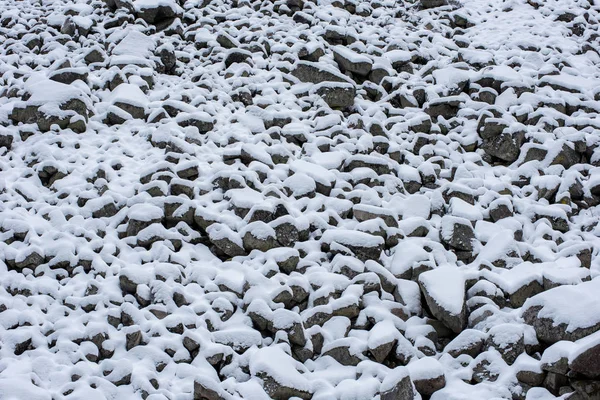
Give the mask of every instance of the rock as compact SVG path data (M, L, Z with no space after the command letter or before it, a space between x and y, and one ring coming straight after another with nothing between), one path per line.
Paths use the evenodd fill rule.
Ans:
M112 92L111 99L111 106L107 115L108 122L115 125L117 124L121 124L129 119L141 119L145 120L146 116L146 108L148 101L145 95L138 86L131 84L121 84Z
M126 334L126 350L128 351L132 349L134 347L140 345L140 344L142 340L142 332L138 329L135 330Z
M76 87L49 80L37 80L33 83L30 79L25 87L30 96L26 102L17 103L9 117L16 123L37 123L38 128L43 132L49 131L52 125L56 124L62 129L71 129L79 133L85 131L87 121L90 113L88 107L90 101L84 93Z
M512 204L509 199L505 198L500 198L495 200L491 203L488 208L491 219L495 222L505 218L511 217L514 215L513 208Z
M334 109L342 109L350 107L354 104L354 99L356 95L356 89L352 84L346 83L336 83L324 82L314 87L312 91L319 96L326 102L328 106Z
M232 65L236 63L249 63L252 57L252 53L246 50L240 49L233 49L228 52L224 60L226 68L228 68Z
M247 225L241 233L244 249L249 252L253 250L258 250L265 252L279 246L277 242L275 230L265 223L261 221L257 221Z
M421 5L424 9L428 9L432 8L439 7L446 5L446 0L420 0Z
M600 299L597 294L600 290L600 280L596 279L591 281L573 285L560 286L534 296L525 302L522 309L522 315L526 323L533 326L540 341L551 344L563 340L573 341L581 339L595 332L600 331ZM572 313L573 299L577 299L577 306L581 313Z
M352 345L354 341L352 338L343 338L345 339L340 339L327 346L324 346L322 356L329 356L336 360L339 364L346 366L355 366L359 364L364 358L363 354L356 353L356 349L354 349Z
M238 233L232 230L224 224L214 223L209 226L206 229L210 242L225 254L230 257L246 255L246 251L244 249L243 242Z
M319 64L307 61L299 61L291 74L302 82L305 82L317 84L325 82L333 82L348 83L348 79L339 72L329 68L324 68Z
M384 247L384 241L381 237L362 232L345 230L340 229L328 230L323 234L321 240L326 249L334 253L342 253L346 250L348 250L363 262L367 260L378 260Z
M175 119L179 126L184 127L192 126L197 128L199 132L203 134L208 132L214 129L214 119L208 113L202 112L198 112L194 113L179 113Z
M4 147L5 148L8 150L11 150L13 141L13 136L9 134L0 133L0 148Z
M53 72L49 75L49 79L57 82L69 85L78 80L86 82L88 78L88 73L87 68L64 68Z
M450 267L437 267L439 268L424 272L419 275L419 283L427 304L433 316L454 332L459 333L467 326L467 313L465 297L466 283L465 279L461 271L456 268Z
M279 347L273 346L259 349L250 360L250 373L255 376L261 379L263 383L263 388L270 398L276 400L285 400L295 397L305 400L312 399L309 382L301 373L296 370L293 359L288 355Z
M439 390L445 387L446 381L442 364L434 358L430 357L425 357L409 363L408 368L410 373L410 377L418 393L425 397L429 397Z
M441 98L430 101L428 105L425 110L426 113L434 119L436 119L441 116L445 119L450 119L456 116L463 102L462 98L458 96L452 96L450 97Z
M385 222L387 226L392 227L398 227L398 215L390 210L379 207L371 206L362 204L358 204L353 207L353 214L356 219L360 222L371 220L377 218L381 218Z
M596 379L600 378L600 333L595 333L582 339L576 343L576 347L569 359L569 366L570 370L587 378L592 379Z
M400 366L395 368L390 372L386 376L382 382L380 389L380 400L410 400L414 399L414 392L408 369L405 367Z
M473 240L476 238L471 224L467 219L453 216L444 216L441 223L440 236L441 241L446 244L455 249L465 251L473 251Z
M481 147L486 153L503 161L511 163L515 161L519 158L521 148L525 140L525 133L521 131L513 133L505 132L485 140Z
M170 1L152 2L143 1L143 2L135 1L135 10L137 17L142 19L149 24L159 25L158 24L164 25L166 22L171 21L182 16L182 10L175 1L168 0Z
M198 376L194 381L193 400L227 400L229 397L219 384L215 381L207 377L203 376Z
M470 329L466 329L460 333L444 348L444 352L456 358L463 354L466 354L474 358L481 353L487 337L487 335L481 331Z
M373 61L367 56L359 54L350 49L343 46L334 46L333 51L334 59L342 71L347 71L360 76L364 77L368 76L371 71Z
M578 153L571 147L565 143L562 145L561 149L551 162L551 165L562 165L566 170L573 166L577 164L581 161L581 157L579 153Z
M508 365L512 365L520 354L525 353L524 336L524 332L522 326L515 324L507 324L495 325L488 333L488 337L486 343L487 347L495 348L501 355L504 360Z

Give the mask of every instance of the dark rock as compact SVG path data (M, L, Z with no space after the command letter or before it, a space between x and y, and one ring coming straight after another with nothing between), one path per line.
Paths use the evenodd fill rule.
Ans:
M291 73L291 75L303 82L307 82L317 84L324 82L348 82L347 78L340 73L324 69L318 64L306 61L300 61Z

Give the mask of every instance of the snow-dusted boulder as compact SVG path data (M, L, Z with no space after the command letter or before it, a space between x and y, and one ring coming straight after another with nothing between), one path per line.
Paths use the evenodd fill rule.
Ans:
M408 369L405 367L397 367L390 371L386 376L381 385L380 392L381 390L381 400L410 400L414 399L414 392L413 385L411 381Z
M455 333L459 333L466 327L467 319L467 313L465 300L466 282L465 278L461 271L456 268L448 266L443 266L429 271L423 272L419 277L419 283L424 296L433 316L441 321Z
M91 113L90 109L92 104L88 96L76 86L60 83L37 75L29 78L25 85L25 90L28 94L28 99L15 105L10 116L14 123L36 123L41 132L50 131L51 126L56 124L62 129L71 129L77 132L85 131L87 121Z
M594 280L575 285L560 286L539 294L529 299L524 303L522 315L524 319L528 324L533 326L539 339L547 343L555 343L562 340L575 341L600 330L600 298L598 294L600 290L600 279ZM574 304L578 305L575 313Z

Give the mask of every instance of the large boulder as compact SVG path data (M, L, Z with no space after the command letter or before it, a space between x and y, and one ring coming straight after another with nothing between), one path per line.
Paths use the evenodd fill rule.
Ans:
M11 120L15 123L36 123L41 132L49 131L52 126L56 124L61 129L71 129L77 132L85 132L87 120L91 114L91 102L88 96L76 86L64 84L37 76L31 76L24 85L28 100L16 103L10 115Z
M454 332L459 333L466 327L467 321L467 315L465 298L466 282L464 275L460 270L454 267L446 266L424 272L419 275L419 283L427 304L433 316Z
M593 280L575 285L568 285L557 287L536 295L526 301L523 306L522 316L526 323L533 326L539 340L548 343L555 343L562 340L575 341L600 330L600 279ZM574 312L575 307L578 312Z

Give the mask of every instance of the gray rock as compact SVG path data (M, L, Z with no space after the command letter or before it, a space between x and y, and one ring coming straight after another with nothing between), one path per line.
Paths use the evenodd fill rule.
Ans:
M274 248L279 247L276 237L275 230L263 222L257 221L250 224L245 228L245 232L242 237L243 244L246 251L259 250L265 252Z
M194 383L193 400L227 400L229 396L225 396L225 392L218 383L212 381L205 377L202 377L195 380Z
M339 65L341 70L350 72L357 75L365 77L368 76L371 71L373 63L368 57L354 53L352 50L344 48L333 48L334 61Z
M514 324L500 324L495 326L489 331L489 335L486 344L487 347L496 349L501 355L504 360L508 365L512 365L520 354L525 353L524 332L521 326Z
M463 331L444 347L444 351L455 358L463 354L466 354L474 358L481 353L486 340L486 336L483 332L471 329L468 329Z
M428 9L442 6L446 5L446 0L420 0L421 5L424 9Z
M324 82L348 82L348 79L340 73L324 69L319 64L307 61L300 61L291 73L291 75L303 82L318 84Z
M56 71L49 75L49 79L60 83L67 84L71 84L77 80L81 80L84 82L86 82L88 78L88 71L83 71L79 68L66 68L62 69Z
M446 98L441 98L430 101L428 106L424 111L434 119L436 119L440 116L447 120L456 116L463 102L463 100L457 97L444 97Z
M443 279L445 272L439 267L430 271L424 272L419 276L419 285L428 306L433 316L441 322L455 333L460 333L467 325L468 320L466 303L464 294L465 290L465 282L464 278L454 279L447 281L448 285L458 285L449 289L457 293L463 293L462 299L451 299L455 302L462 301L462 306L458 312L458 305L454 311L445 304L448 299L444 298L439 298L440 294L435 291L430 289L436 287L440 279ZM460 274L460 270L456 270L456 274Z
M457 250L466 251L473 251L473 246L472 241L476 238L472 227L468 220L460 218L451 217L445 216L442 222L442 224L450 224L453 226L446 231L444 227L440 232L440 238L442 242ZM448 223L444 219L451 219Z
M6 134L0 133L0 148L4 147L8 150L10 150L12 147L13 140L13 136L9 134Z
M503 161L511 163L517 160L520 154L520 150L525 140L525 133L521 131L514 133L505 132L485 140L481 147L487 154Z
M363 358L351 353L349 344L341 343L340 344L328 350L321 355L325 356L329 356L335 359L336 361L345 366L356 366L361 362Z
M328 106L334 109L342 109L350 107L354 104L354 99L356 95L356 90L353 85L346 83L323 83L314 89L315 93L321 97L326 102Z
M414 395L413 386L407 370L405 367L398 367L388 373L382 383L380 397L381 400L413 400L415 396Z
M562 165L566 169L567 169L581 162L581 158L580 154L576 152L573 148L565 143L562 147L560 151L551 162L551 165Z
M574 372L591 379L596 379L600 378L600 343L587 348L573 359L569 364L569 368Z
M155 5L147 7L140 8L137 12L137 17L142 19L146 22L150 24L164 24L164 23L175 19L181 17L181 15L174 6L174 2L172 6L167 4L157 3Z
M583 338L595 332L600 331L600 322L595 323L591 321L585 324L579 323L575 326L569 327L569 321L572 314L574 319L576 315L572 313L570 308L564 303L564 299L576 299L578 305L585 304L587 308L600 307L600 299L598 295L598 282L593 280L575 285L567 285L554 288L539 294L527 300L523 306L522 316L526 323L533 326L540 341L551 344L562 340L575 341ZM554 315L560 316L560 322L553 320Z
M236 49L229 51L224 61L227 68L231 66L232 64L237 63L249 63L252 57L252 53L246 50L240 49Z
M277 381L263 372L257 375L263 380L263 387L265 391L271 399L278 400L288 400L291 398L299 398L305 400L310 400L312 397L312 393L298 389L284 384Z
M443 374L433 378L423 379L414 379L413 383L417 391L423 396L427 398L432 395L439 390L443 389L446 385L445 375Z

